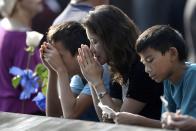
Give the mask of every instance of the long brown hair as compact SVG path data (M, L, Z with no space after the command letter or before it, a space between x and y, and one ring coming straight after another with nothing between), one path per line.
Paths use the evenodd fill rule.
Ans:
M139 34L139 30L138 29L130 18L124 13L121 10L114 6L110 5L100 5L102 6L97 6L94 10L90 12L88 16L84 20L83 25L87 28L93 33L101 40L101 44L103 44L104 50L109 60L109 64L111 68L113 79L121 84L125 83L127 81L130 70L133 63L137 56L135 49L134 50L136 39L137 39Z

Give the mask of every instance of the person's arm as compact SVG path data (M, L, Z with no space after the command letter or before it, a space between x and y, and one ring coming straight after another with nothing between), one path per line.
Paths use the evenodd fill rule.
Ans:
M119 111L120 107L117 106L112 100L112 99L106 90L104 86L104 84L102 76L103 72L103 68L97 60L96 61L89 49L88 46L84 45L82 45L80 49L79 47L78 53L79 52L78 58L78 62L83 75L88 82L94 89L98 97L100 93L101 94L104 94L102 98L100 100L103 104L107 105L111 108L117 111Z
M62 112L60 102L58 97L57 84L57 75L56 73L48 63L45 59L50 59L45 55L44 54L46 53L44 53L47 48L47 45L45 41L42 46L41 44L40 53L40 57L42 62L47 69L48 71L48 84L46 96L46 115L49 116L58 117L62 115Z
M93 104L92 97L89 95L88 95L81 93L80 93L76 98L72 92L69 82L68 76L67 76L62 72L65 72L65 69L58 69L58 83L60 91L60 100L63 112L64 117L67 118L79 118L84 111Z
M113 117L115 123L122 124L137 125L141 126L157 128L161 128L161 122L158 120L151 119L140 115L136 115L138 114L138 112L139 114L144 107L145 105L146 104L139 101L129 98L125 98L125 99L122 106L120 110L122 112L119 112L115 115Z
M141 102L135 99L129 98L126 97L123 102L122 106L120 110L122 112L128 112L136 114L140 113L143 108L145 107L146 103Z
M102 116L102 111L98 106L99 101L97 97L97 95L94 89L95 88L91 88L91 93L93 101L94 106L97 114L100 121L103 121Z
M52 71L54 72L49 71L48 74L48 85L46 99L46 114L47 116L58 117L62 116L62 111L60 102L58 94L57 85L57 76L56 72Z
M101 82L97 84L93 85L92 85L96 93L97 100L98 98L100 102L102 102L103 105L107 105L108 106L114 110L116 111L120 111L121 106L114 101L113 100L112 98L106 90L104 86L102 79ZM103 97L101 98L99 98L99 94L102 94L100 93L104 93Z
M100 93L103 93L102 97L99 99L102 103L103 104L108 106L111 108L116 111L120 111L121 106L116 105L112 100L112 99L108 93L105 93L106 91L104 87L104 86L102 78L102 73L101 66L96 59L94 59L87 46L82 46L79 50L78 63L79 61L80 67L85 78L93 87L98 97ZM131 108L133 108L132 110L136 112L134 112L135 114L138 109L140 112L145 105L146 104L144 104L134 101L131 102L135 102ZM134 104L136 108L134 110ZM145 123L145 119L143 123L144 125ZM147 123L148 121L146 121L147 125L149 123ZM151 122L149 118L150 123ZM125 104L127 103L122 103ZM141 120L143 120L142 118Z
M144 126L150 127L161 128L161 122L158 120L154 120L150 118L148 118L144 116L138 115L141 111L145 111L145 115L147 116L158 117L158 115L151 114L153 113L151 112L158 114L162 111L160 107L161 103L158 103L161 101L157 101L160 99L161 91L162 90L160 86L150 79L146 73L144 71L143 65L139 62L138 62L134 64L132 72L130 72L130 78L129 85L127 93L126 98L124 98L123 104L120 111L122 111L116 114L118 115L114 115L114 121L117 123L124 124L128 124ZM153 110L147 110L149 109L144 107L149 106Z
M65 118L77 118L92 104L92 100L91 96L85 95L86 94L81 94L76 98L74 94L73 94L70 86L70 82L68 72L66 67L63 62L63 61L55 47L51 46L53 45L48 45L48 50L46 50L46 53L49 54L45 57L49 58L48 62L52 68L56 71L57 75L57 85L59 90L59 94L62 111Z
M174 115L171 119L171 120L169 123L168 122L169 126L179 129L181 131L195 131L196 129L196 119L193 118L193 117L185 115L181 115L178 114Z
M140 102L133 99L127 98L124 101L122 105L122 107L120 106L116 106L118 108L115 108L116 102L115 104L114 101L112 101L110 96L109 95L105 95L100 101L105 105L109 105L108 106L116 111L118 111L120 110L121 112L118 112L114 119L114 122L121 124L128 124L144 126L149 127L157 128L161 128L161 122L158 120L156 120L144 117L140 115L136 115L144 108L145 104L145 103ZM122 112L123 111L128 111L126 112ZM121 107L121 110L120 108ZM132 113L129 113L130 112Z
M106 64L102 66L103 68L103 78L102 76L104 83L104 85L106 89L112 98L113 103L114 103L120 107L122 103L121 99L120 101L121 97L122 92L121 91L121 87L117 86L117 84L113 85L113 83L110 83L111 80L109 71L108 66L107 64ZM106 122L107 120L104 118L103 117L102 111L98 105L99 102L98 97L96 93L94 88L91 88L91 92L93 99L94 106L96 110L96 112L98 116L100 121L102 121ZM120 99L115 99L117 98L115 97L119 98ZM114 96L115 98L113 98Z
M115 123L120 124L134 125L147 127L156 128L161 128L161 122L158 120L151 119L143 116L131 113L125 112L117 112L116 114L112 115L112 117Z

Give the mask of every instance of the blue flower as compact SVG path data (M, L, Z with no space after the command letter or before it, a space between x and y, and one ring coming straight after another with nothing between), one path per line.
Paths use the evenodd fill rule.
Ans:
M23 90L20 95L20 100L25 100L30 98L31 96L31 94L36 93L38 91L39 85L38 80L39 78L33 74L32 70L23 70L17 67L12 67L9 72L14 75L17 75L21 77L20 83L23 88Z
M43 111L45 111L46 107L46 97L42 94L44 93L39 92L35 98L33 100L39 108Z

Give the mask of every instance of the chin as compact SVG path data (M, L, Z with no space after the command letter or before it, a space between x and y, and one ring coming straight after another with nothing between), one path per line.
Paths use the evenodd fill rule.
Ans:
M163 81L161 80L158 79L154 80L155 82L160 83Z
M106 61L102 59L98 59L99 63L102 65L106 64L107 62Z

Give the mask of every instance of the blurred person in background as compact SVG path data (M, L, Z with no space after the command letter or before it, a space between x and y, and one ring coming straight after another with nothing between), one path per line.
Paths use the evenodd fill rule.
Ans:
M32 29L44 34L48 31L48 29L51 25L56 17L58 16L68 3L68 0L62 0L64 1L56 0L43 0L43 10L36 15L33 19L32 24ZM63 2L65 3L62 3Z
M31 99L27 100L20 100L19 97L23 87L19 87L16 89L12 86L12 82L11 82L13 75L9 74L9 70L12 66L16 66L25 69L27 65L28 56L28 52L25 51L26 46L26 31L32 30L31 29L32 18L43 9L42 0L0 0L0 12L3 18L0 22L0 73L1 71L0 78L0 111L11 112L23 113L28 114L41 114L41 111L37 107L32 101ZM39 56L39 52L37 49L34 54L31 58L29 69L33 70L37 64L41 62Z
M71 0L70 2L64 10L55 20L53 24L57 24L62 22L65 21L76 21L80 22L82 19L83 18L88 14L88 12L96 6L104 4L109 4L109 0Z
M196 0L187 0L187 1L184 12L184 22L185 36L187 43L187 44L189 51L189 61L194 62L196 62Z
M183 13L186 0L144 0L132 0L132 5L130 5L131 9L132 9L132 18L141 30L143 31L148 28L154 25L161 24L168 24L183 33Z

